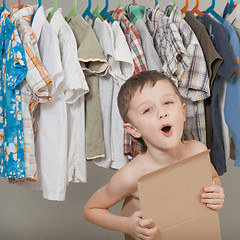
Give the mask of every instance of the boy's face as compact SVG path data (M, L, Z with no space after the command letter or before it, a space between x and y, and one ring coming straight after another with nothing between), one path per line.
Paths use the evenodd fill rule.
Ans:
M152 147L160 149L171 149L177 146L181 141L183 131L183 127L185 119L185 104L182 104L180 99L174 90L173 86L169 82L168 80L159 80L153 88L147 83L143 88L141 93L138 89L132 98L130 102L128 114L128 118L131 123L124 123L124 129L130 133L133 137L137 138L142 137L149 148Z

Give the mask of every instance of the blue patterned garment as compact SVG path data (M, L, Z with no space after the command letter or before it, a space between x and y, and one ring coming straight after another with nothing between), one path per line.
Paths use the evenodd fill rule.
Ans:
M22 116L21 109L21 98L20 83L25 77L27 73L27 68L24 50L17 30L8 17L10 13L8 9L0 7L0 16L1 14L0 23L0 176L7 178L25 178L24 159L23 136Z

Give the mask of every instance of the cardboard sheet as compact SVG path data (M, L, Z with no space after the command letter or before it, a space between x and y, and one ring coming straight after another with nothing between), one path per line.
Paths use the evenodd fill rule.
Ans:
M203 188L212 185L212 178L209 154L209 151L205 151L201 153L177 163L150 173L141 177L138 182L138 188L139 192L141 209L143 218L152 218L154 225L159 225L159 230L157 235L153 240L204 240L208 239L215 240L220 240L221 236L220 232L218 212L209 208L204 204L200 202L200 196L203 192Z

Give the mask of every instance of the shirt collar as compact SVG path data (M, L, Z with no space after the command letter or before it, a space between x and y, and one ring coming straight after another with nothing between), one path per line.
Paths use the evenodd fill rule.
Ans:
M183 20L182 15L178 7L176 6L178 5L175 5L170 14L169 17L172 21L173 22L176 24L179 24L182 20L182 18ZM167 5L164 11L164 13L167 17L167 13L169 9L170 9L172 5L168 5L168 7Z
M121 7L117 9L113 14L113 16L114 20L119 21L117 22L121 21L122 18L126 17L126 9L123 7Z
M50 24L53 28L56 34L59 34L59 32L63 25L64 24L68 25L64 18L62 14L62 9L60 8L58 8L54 14L51 19ZM54 8L49 8L51 9L47 9L46 14L47 17L48 13Z
M143 19L145 12L145 6L138 5L128 4L126 7L128 17L133 23L134 25L138 19Z
M46 18L44 10L44 6L43 8L42 4L39 8L38 5L35 5L34 7L34 11L36 8L36 10L32 23L32 28L38 42L42 29L43 25L47 20L46 19Z
M225 17L225 19L229 21L230 25L231 24L237 19L238 20L240 20L240 14L239 16L240 10L240 3L238 3L235 8L232 12L231 14L227 14Z
M6 8L0 7L0 9L1 21L4 20L4 22L9 15L10 15L10 11Z
M18 7L19 6L15 5L10 8L11 16L10 14L10 19L14 24L14 22L20 20L18 19L24 18L24 20L26 20L29 24L30 26L32 16L34 13L34 7L32 6L24 6L19 10L18 11Z
M154 30L158 28L158 23L159 19L161 19L164 14L161 10L159 6L157 5L153 7L151 7L146 9L146 20L148 24L149 30L152 34L154 31ZM151 20L149 17L150 13L151 15Z

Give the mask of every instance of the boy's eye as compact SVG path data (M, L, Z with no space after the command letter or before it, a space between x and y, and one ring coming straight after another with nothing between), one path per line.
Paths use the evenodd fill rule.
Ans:
M166 105L174 103L173 101L168 101L164 103Z
M143 113L144 114L150 112L151 108L148 108L144 110Z

